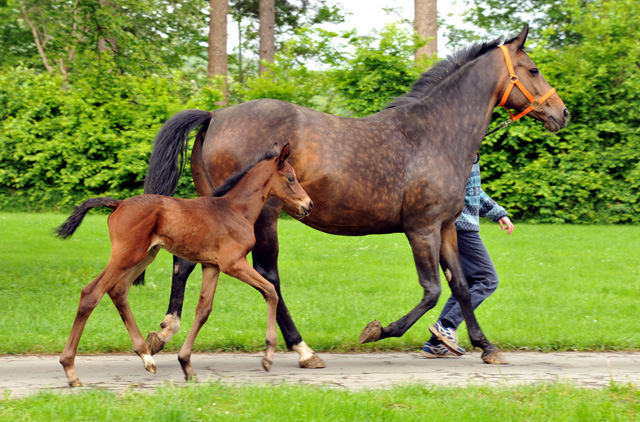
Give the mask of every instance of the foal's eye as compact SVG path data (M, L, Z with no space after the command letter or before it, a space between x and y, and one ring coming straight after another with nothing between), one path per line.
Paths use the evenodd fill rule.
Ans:
M534 69L530 69L529 72L531 76L536 76L540 74L538 73L540 73L538 68L532 68Z
M293 184L295 182L295 178L292 176L288 176L287 178L290 184Z

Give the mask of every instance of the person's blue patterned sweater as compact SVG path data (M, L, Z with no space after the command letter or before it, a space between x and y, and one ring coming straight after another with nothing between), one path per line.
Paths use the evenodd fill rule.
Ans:
M503 207L499 205L482 190L479 164L477 162L473 164L469 178L466 186L464 208L461 214L455 222L457 231L479 231L479 217L484 217L489 219L494 222L498 222L502 218L509 215Z

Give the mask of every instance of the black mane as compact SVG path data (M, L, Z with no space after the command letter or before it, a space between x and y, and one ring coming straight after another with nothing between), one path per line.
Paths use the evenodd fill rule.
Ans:
M491 41L479 42L455 51L445 59L439 61L434 66L424 73L413 85L411 91L404 95L397 98L385 106L385 109L397 107L417 102L429 95L434 88L445 80L466 64L495 48L501 43L501 37ZM513 38L506 41L505 44L513 41Z
M261 162L265 160L274 158L280 154L274 151L270 151L261 158L252 164L249 165L242 170L229 176L220 186L214 189L213 194L214 197L219 197L223 196L231 190L251 169Z

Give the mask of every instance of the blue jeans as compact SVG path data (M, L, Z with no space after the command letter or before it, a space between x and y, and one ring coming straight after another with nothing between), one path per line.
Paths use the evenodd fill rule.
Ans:
M459 253L461 265L469 288L471 303L474 310L488 297L495 292L498 286L498 276L495 267L487 250L478 232L458 231L457 236ZM460 306L455 298L452 295L447 301L438 319L445 326L456 328L461 324L464 319Z

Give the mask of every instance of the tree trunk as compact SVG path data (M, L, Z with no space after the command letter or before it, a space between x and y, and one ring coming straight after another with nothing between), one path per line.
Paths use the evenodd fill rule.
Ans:
M275 0L260 0L259 18L260 20L260 55L259 74L262 74L269 69L264 65L263 62L268 62L273 63L275 54L275 35L274 31L275 23Z
M216 104L224 106L228 105L227 94L227 77L228 69L227 46L227 26L228 4L227 0L210 0L209 44L208 51L208 74L210 77L215 76L221 76L223 81L223 92L224 98Z
M429 39L429 42L424 46L416 50L415 55L415 61L418 61L425 56L429 57L437 53L437 0L414 0L415 9L414 24L415 31L424 39Z

